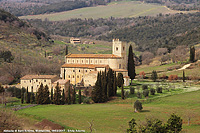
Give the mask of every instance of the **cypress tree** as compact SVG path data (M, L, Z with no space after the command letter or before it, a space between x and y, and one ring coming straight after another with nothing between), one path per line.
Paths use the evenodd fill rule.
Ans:
M53 88L51 88L51 104L53 104Z
M190 48L190 59L189 60L190 62L194 62L195 60L195 48L196 47L192 46Z
M26 97L26 103L30 103L30 96L28 92L28 88L27 86Z
M63 88L62 97L62 104L64 105L66 103L64 90Z
M24 88L22 88L21 91L21 104L25 103L24 102Z
M107 93L107 84L106 75L106 71L104 72L102 72L101 79L102 83L101 81L102 93L102 101L105 102L108 100Z
M59 85L58 81L54 91L54 104L59 105L61 104L61 91Z
M73 104L77 103L76 102L76 89L74 85L74 88L72 100Z
M68 92L68 101L67 99L69 106L71 103L71 98L70 91L70 87L69 85Z
M44 99L43 94L43 88L44 90L43 84L41 84L38 90L37 95L37 102L35 103L39 104L43 104L43 97Z
M154 69L152 72L151 78L155 83L157 79L158 78L157 73Z
M96 103L100 103L101 101L102 96L101 81L101 73L98 72L97 79L93 90L92 91L92 100Z
M65 51L65 55L68 55L68 46L66 45Z
M125 98L124 95L124 91L123 86L124 82L123 75L122 73L118 73L117 82L118 87L120 88L121 86L121 98L124 99Z
M130 77L131 81L131 86L132 84L132 80L135 79L136 74L135 71L135 65L133 55L132 47L130 44L129 48L128 59L128 76Z
M81 89L79 87L79 103L80 105L82 101L81 98Z
M116 97L117 91L117 81L116 72L114 72L114 79L113 86L114 94Z
M185 82L185 73L183 69L183 82Z
M43 90L43 100L42 104L50 104L49 90L49 87L46 85Z
M30 103L33 104L35 99L34 97L33 88L33 87L31 88L31 92Z
M116 90L113 89L113 85L114 77L113 70L109 68L107 75L107 95L108 99L110 96L114 96L114 91Z

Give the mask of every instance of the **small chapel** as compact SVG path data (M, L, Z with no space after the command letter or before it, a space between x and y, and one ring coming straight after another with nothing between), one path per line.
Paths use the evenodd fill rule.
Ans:
M84 86L94 86L97 79L97 75L99 71L104 71L109 69L110 68L118 74L118 73L122 73L124 77L124 85L127 86L129 85L129 78L127 68L127 43L123 42L118 39L113 39L112 44L112 54L73 54L69 53L69 54L65 56L65 64L61 66L61 71L60 78L70 80L70 83L74 85L78 84L82 82L84 83Z

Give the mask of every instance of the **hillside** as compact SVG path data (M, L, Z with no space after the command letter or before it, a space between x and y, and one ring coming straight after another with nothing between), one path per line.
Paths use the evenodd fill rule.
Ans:
M40 31L9 13L2 10L0 10L0 65L0 82L4 84L7 83L11 83L18 82L19 78L22 76L26 74L33 73L47 73L51 74L54 73L59 73L59 66L53 66L54 64L59 62L55 60L48 61L44 56L45 51L52 47L53 47L53 43L48 36L44 32Z
M51 21L55 21L66 20L73 18L82 18L80 19L91 18L95 19L102 18L108 18L112 17L121 18L131 17L148 16L155 16L160 13L164 14L168 14L170 13L172 14L180 12L171 10L166 7L161 5L151 4L147 4L136 1L123 1L121 2L114 2L104 6L89 7L73 10L64 12L48 14L38 15L32 15L19 17L22 19L47 19Z

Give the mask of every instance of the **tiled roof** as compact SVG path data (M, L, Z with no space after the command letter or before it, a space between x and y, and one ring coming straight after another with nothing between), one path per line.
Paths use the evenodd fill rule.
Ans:
M26 75L21 78L23 80L39 79L52 79L57 77L57 75Z
M107 65L101 65L87 64L66 64L62 65L62 68L101 68L110 67Z
M69 54L65 56L68 58L120 58L122 57L112 54Z
M60 79L56 81L52 84L57 84L58 81L59 85L64 85L68 82L70 81L67 79Z
M129 70L123 69L113 69L114 71L119 72L127 72Z

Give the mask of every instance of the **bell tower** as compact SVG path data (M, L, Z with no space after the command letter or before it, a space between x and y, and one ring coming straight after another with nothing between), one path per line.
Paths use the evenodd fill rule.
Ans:
M112 52L112 54L122 57L126 57L126 43L125 43L121 41L118 40L120 39L113 39Z

